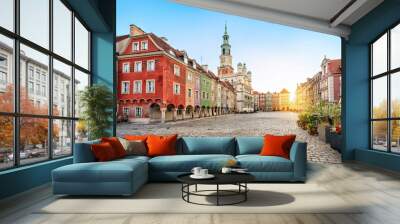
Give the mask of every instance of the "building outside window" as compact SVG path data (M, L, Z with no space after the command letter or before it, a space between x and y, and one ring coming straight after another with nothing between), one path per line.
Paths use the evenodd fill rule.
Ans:
M146 93L155 93L155 80L146 80Z
M189 73L188 74L187 80L190 81L192 80L192 75L193 74Z
M130 84L130 82L128 81L122 81L121 84L121 93L124 94L129 94Z
M148 48L148 41L147 40L145 41L141 41L141 50L147 50Z
M139 51L139 42L133 42L132 47L132 51L134 52Z
M129 73L130 71L130 63L128 62L124 63L123 64L123 71L121 72L125 73Z
M142 117L142 108L140 107L136 107L135 110L135 117L140 118Z
M174 86L173 91L174 91L174 95L180 95L180 84L176 83L174 83L173 86Z
M174 65L174 75L179 76L180 76L180 67L178 65Z
M134 64L134 72L142 72L142 62L140 61L136 61Z
M123 109L123 113L125 116L129 116L130 109L128 107L124 107Z
M0 42L1 46L0 65L0 81L14 87L0 93L0 97L4 94L15 96L15 89L20 90L19 96L6 101L0 101L0 112L8 112L0 114L0 123L7 127L0 134L0 147L1 151L0 170L8 169L20 166L72 155L74 143L78 141L87 139L86 134L75 128L79 122L80 114L79 101L80 91L90 84L90 32L84 24L77 17L71 7L66 5L67 1L58 0L44 1L15 1L19 6L5 12L6 8L1 8L3 16L10 17L15 23L15 28L7 31L0 29ZM66 80L65 86L70 86L75 84L75 88L59 88L58 79ZM57 55L63 66L56 66L57 59L52 55ZM22 69L16 75L13 68L17 66ZM15 108L20 108L17 112L4 108ZM32 9L41 8L40 15ZM3 76L2 69L6 65L5 77ZM72 114L75 103L76 113ZM56 100L61 95L61 102ZM17 57L18 61L9 59ZM15 77L20 82L15 82ZM18 88L14 83L19 83ZM4 61L3 52L6 56ZM20 31L16 34L14 30ZM71 55L75 55L74 60ZM19 130L15 134L14 130Z
M155 60L148 60L147 63L147 71L155 71Z
M134 83L134 93L142 93L142 81L140 80L135 80Z
M395 153L400 153L400 92L397 90L400 85L400 25L398 25L387 31L370 45L371 61L371 73L370 77L371 87L371 113L370 117L371 143L371 149Z

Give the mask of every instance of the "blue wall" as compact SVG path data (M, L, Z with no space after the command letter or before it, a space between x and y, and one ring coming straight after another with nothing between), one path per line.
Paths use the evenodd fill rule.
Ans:
M92 50L91 54L92 58L92 79L93 83L101 83L105 84L113 90L115 95L115 88L114 84L116 79L114 58L115 20L116 13L115 8L116 4L115 0L66 0L84 21L92 31ZM47 183L51 180L51 171L56 168L62 166L72 163L72 157L26 166L10 170L0 172L0 199L16 194ZM114 114L113 120L114 125L109 130L115 133L115 128L116 120Z
M396 165L393 160L400 164L399 157L392 155L388 160L388 155L382 156L381 152L369 150L370 141L369 104L370 106L369 85L369 44L376 38L390 27L400 21L400 0L386 0L352 26L351 34L348 40L342 39L342 55L344 64L343 87L343 113L342 111L344 141L343 146L344 150L342 156L344 160L356 160L394 170L398 169L400 165Z

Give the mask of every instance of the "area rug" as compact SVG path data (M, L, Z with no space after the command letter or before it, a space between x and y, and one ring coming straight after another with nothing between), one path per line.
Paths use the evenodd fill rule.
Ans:
M181 185L176 183L151 183L146 185L132 197L74 197L68 196L60 197L56 197L55 200L41 207L36 213L66 214L96 214L155 213L360 213L360 209L358 205L347 202L333 193L316 184L283 184L279 183L275 184L249 184L248 200L240 204L225 206L209 206L190 204L182 200L181 195ZM190 199L199 203L206 203L210 204L215 203L215 197L210 196L206 197L200 197L194 196ZM222 202L228 203L241 198L229 197L225 197ZM200 186L198 190L204 190L211 189L216 186Z

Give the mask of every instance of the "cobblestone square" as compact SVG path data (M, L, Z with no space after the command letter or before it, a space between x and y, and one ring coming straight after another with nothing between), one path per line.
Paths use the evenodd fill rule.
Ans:
M119 137L125 134L146 134L150 133L157 134L172 134L176 133L180 136L262 136L266 133L275 134L296 134L297 140L307 142L308 144L308 160L313 162L328 163L341 163L341 158L339 153L333 149L327 144L319 140L317 136L311 136L305 131L299 128L296 123L297 117L297 113L289 112L259 112L257 113L224 115L220 116L174 122L170 122L163 124L146 124L124 123L119 123L117 127L117 133Z

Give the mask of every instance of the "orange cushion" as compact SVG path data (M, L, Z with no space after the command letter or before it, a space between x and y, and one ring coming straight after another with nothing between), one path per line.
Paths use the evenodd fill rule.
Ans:
M152 157L164 155L175 155L176 153L176 147L177 135L167 136L157 136L153 135L155 136L148 136L147 140L146 141L148 149L148 156Z
M103 137L101 140L101 142L106 142L110 143L115 153L115 154L118 158L125 157L126 155L126 151L121 143L117 137Z
M296 135L277 136L266 134L264 137L264 144L262 149L261 150L260 155L265 156L278 156L283 157L289 159L290 155L290 151L291 147L295 140L296 136Z
M135 141L139 140L142 141L146 141L146 140L148 136L149 135L124 135L124 138L127 140L131 141Z
M99 162L105 161L109 161L117 158L117 155L116 157L115 152L112 146L109 142L104 142L97 144L93 144L91 145L91 149L97 161L101 161Z

